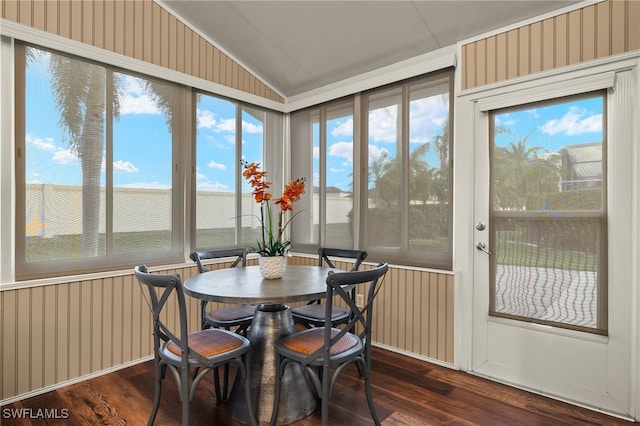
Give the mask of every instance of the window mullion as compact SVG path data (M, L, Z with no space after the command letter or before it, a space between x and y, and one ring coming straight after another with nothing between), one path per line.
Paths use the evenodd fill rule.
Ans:
M114 74L112 69L106 67L106 89L105 134L105 201L105 248L107 256L113 254L113 185L113 158L113 113L114 91Z
M235 178L236 185L235 192L238 196L235 197L235 244L239 244L243 241L242 234L242 223L244 213L242 210L242 167L239 167L236 163L235 170L237 170ZM235 157L238 164L243 157L242 148L242 109L239 104L235 104Z
M327 142L327 106L322 106L319 111L319 160L320 164L319 173L319 238L321 245L326 245L327 240L326 229L326 206L327 202L326 195L326 179L327 169L326 164L327 160L326 156ZM313 187L311 191L313 193Z
M402 251L409 250L409 189L410 159L409 146L410 142L409 138L410 130L410 113L409 105L410 101L409 90L409 86L406 84L402 86L402 94L399 108L400 122L401 128L399 136L400 140L402 171L402 181L400 202L401 218L400 228L401 232L401 237L400 242Z

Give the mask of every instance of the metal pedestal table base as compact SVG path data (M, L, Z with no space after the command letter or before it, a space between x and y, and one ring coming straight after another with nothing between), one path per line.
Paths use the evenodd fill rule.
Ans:
M274 345L276 341L282 337L295 332L295 327L289 307L283 303L274 305L259 305L255 313L249 333L249 338L251 342L251 350L248 357L251 385L251 393L254 404L254 409L259 424L268 424L271 418L274 399L274 389L276 377L276 363ZM299 366L290 364L286 369L282 379L281 396L277 420L277 425L282 425L292 423L309 415L314 411L317 405L317 401L307 384ZM249 424L244 393L244 382L238 376L234 383L229 399L228 406L231 417L244 424Z

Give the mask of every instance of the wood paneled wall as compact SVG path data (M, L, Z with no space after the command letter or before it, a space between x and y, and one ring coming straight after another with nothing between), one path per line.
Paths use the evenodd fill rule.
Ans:
M152 355L151 314L133 273L106 278L0 291L0 401L13 399L26 394L135 361ZM398 268L390 268L376 301L375 310L374 342L422 357L427 357L446 363L453 364L453 276ZM192 330L199 328L199 302L188 296L189 321ZM195 267L187 266L178 270L153 270L159 273L179 272L184 280L198 273ZM296 257L290 259L291 264L316 264L316 259ZM350 263L337 262L336 267L350 269ZM177 324L177 311L174 304L171 314ZM220 263L209 268L228 267L229 263Z
M448 363L453 365L454 335L454 275L448 274L422 271L405 268L390 267L375 302L374 311L373 338L374 342L406 352ZM317 265L317 259L296 257L290 260L292 264ZM333 262L337 268L348 270L352 268L352 263L342 262ZM364 264L361 269L374 267Z
M640 2L636 0L607 0L567 13L527 25L467 44L462 46L462 88L467 89L524 76L633 50L640 49Z
M245 69L157 4L150 0L3 0L0 4L0 17L54 34L190 75L278 102L285 102L282 97Z

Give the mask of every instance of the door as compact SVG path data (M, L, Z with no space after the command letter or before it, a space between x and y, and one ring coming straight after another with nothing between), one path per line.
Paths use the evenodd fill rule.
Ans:
M551 396L629 416L631 389L631 262L631 189L630 138L626 137L631 121L623 105L630 100L623 92L633 87L632 72L617 73L615 91L604 88L554 96L526 103L527 96L510 93L507 101L500 103L494 99L476 112L474 230L474 278L471 370L481 375Z

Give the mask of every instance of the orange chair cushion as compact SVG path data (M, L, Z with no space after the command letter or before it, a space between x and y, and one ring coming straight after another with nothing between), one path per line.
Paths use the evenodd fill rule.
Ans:
M325 318L325 314L326 306L323 304L312 304L298 307L292 309L293 313L311 318L323 320ZM343 315L349 312L341 308L336 307L332 307L332 318L333 318L339 315Z
M324 345L324 327L318 327L295 334L294 334L283 342L284 346L294 351L309 355ZM351 333L347 333L330 348L330 355L335 355L343 352L351 348L357 344L358 338ZM336 335L340 330L333 328L332 331L332 337Z
M256 307L252 305L239 305L237 306L232 306L224 307L208 312L207 315L216 320L221 321L231 321L249 317L253 316L255 312Z
M189 334L188 339L188 344L190 348L206 358L233 350L241 346L244 342L233 334L224 332L218 329L208 329ZM182 354L179 346L172 341L166 346L169 351L179 356Z

